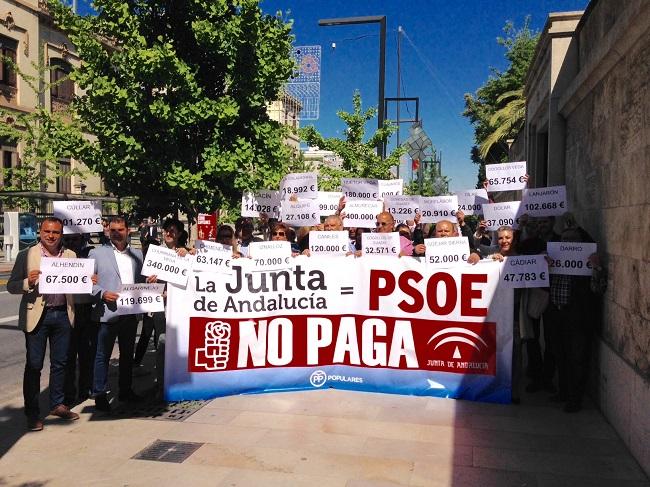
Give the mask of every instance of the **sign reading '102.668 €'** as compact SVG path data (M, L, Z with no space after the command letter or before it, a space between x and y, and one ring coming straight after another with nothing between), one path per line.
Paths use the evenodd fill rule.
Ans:
M527 214L532 217L540 217L561 215L567 211L566 190L566 186L549 187L529 189L522 190L521 213Z
M89 201L53 201L53 215L63 221L64 229L64 234L85 233L99 232L103 231L101 209L101 202Z
M160 246L154 245L150 245L147 252L141 274L144 276L150 276L155 275L160 280L183 286L187 285L188 275L192 262L188 256L180 257L175 250Z
M51 258L45 257L41 259L39 282L39 292L42 294L90 294L92 291L92 275L94 271L94 259L62 258Z
M118 291L117 307L116 314L121 315L160 312L164 311L164 301L162 295L164 291L165 285L160 283L147 284L141 283L135 284L122 284Z

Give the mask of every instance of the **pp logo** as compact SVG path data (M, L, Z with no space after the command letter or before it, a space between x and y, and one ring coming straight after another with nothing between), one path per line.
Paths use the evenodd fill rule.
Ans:
M226 369L229 356L231 327L228 323L220 321L214 321L206 324L205 333L205 347L195 349L195 366L202 367L210 371Z
M321 387L326 383L327 379L327 375L324 371L320 370L316 370L311 374L310 379L309 379L312 386L317 387Z

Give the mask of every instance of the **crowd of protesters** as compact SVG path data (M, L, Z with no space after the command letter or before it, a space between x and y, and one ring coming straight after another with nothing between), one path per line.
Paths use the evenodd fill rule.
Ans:
M24 398L28 429L35 431L44 429L38 402L41 372L48 341L50 348L49 414L67 420L75 420L80 416L70 409L80 402L93 397L97 411L111 412L108 375L109 361L117 338L120 355L117 400L130 403L144 400L132 387L133 368L141 365L153 336L155 350L156 383L160 394L164 359L165 312L143 315L140 336L136 346L137 315L117 315L114 307L121 284L162 282L156 276L142 277L143 256L151 245L160 245L175 250L180 257L197 252L188 243L188 232L177 218L167 218L159 229L153 220L144 220L139 228L142 251L130 246L126 219L119 217L104 221L97 246L93 248L87 235L63 235L63 221L50 217L41 222L39 243L20 253L7 286L9 292L22 295L18 320L26 338L26 361L24 377ZM550 275L550 288L515 289L513 320L512 402L519 403L524 369L530 380L526 387L527 392L547 391L551 400L565 402L564 411L575 412L581 409L589 367L590 339L598 317L598 297L607 282L596 254L589 257L593 268L592 276ZM391 212L383 211L376 216L375 233L397 232L400 244L399 257L425 257L427 238L467 237L470 250L466 263L475 264L482 259L500 260L511 255L546 253L546 243L554 241L585 242L594 241L569 213L561 217L529 218L524 214L516 231L506 225L491 233L482 218L468 220L461 210L456 213L454 221L443 220L430 224L421 224L419 212L413 220L396 223ZM234 225L222 224L217 229L215 242L231 247L233 258L251 257L251 243L263 241L285 241L290 243L292 256L310 255L309 237L311 231L347 231L348 241L347 255L363 257L363 234L372 231L368 228L344 227L345 198L341 198L336 214L325 217L319 225L296 228L261 213L259 219L239 218ZM39 293L38 285L40 258L45 257L76 257L95 258L92 295L48 295ZM527 359L525 369L521 359L525 348Z

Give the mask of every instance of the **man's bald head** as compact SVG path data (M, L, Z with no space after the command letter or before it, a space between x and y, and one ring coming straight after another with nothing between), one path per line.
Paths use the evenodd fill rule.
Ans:
M343 231L343 223L341 218L337 215L332 215L325 218L324 223L324 228L323 226L324 231Z
M452 237L457 236L457 232L454 225L451 221L447 220L441 220L436 223L434 237L437 238Z
M393 231L395 223L392 215L388 212L384 211L377 215L377 220L376 224L378 233L389 233Z

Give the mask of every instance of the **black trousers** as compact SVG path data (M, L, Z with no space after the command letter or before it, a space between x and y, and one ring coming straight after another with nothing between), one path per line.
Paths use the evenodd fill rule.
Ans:
M92 382L97 341L98 324L90 320L92 303L75 304L75 325L71 332L66 365L64 391L65 397L64 404L71 405L76 404L77 392L81 400L88 398L92 390Z

